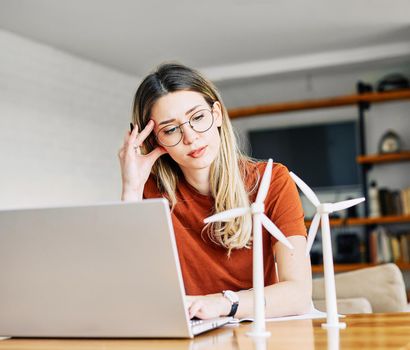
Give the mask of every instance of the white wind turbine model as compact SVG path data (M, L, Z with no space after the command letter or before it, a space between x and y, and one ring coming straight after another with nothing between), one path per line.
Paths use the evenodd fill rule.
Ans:
M270 336L270 332L267 332L265 326L265 314L264 281L263 256L262 231L262 225L279 241L290 249L294 249L293 247L284 235L272 222L264 213L264 201L267 195L269 188L272 171L272 159L269 159L263 176L260 185L255 202L249 207L235 208L216 214L205 219L204 222L207 223L219 221L229 221L236 217L242 216L251 211L253 219L253 280L254 302L254 318L253 329L248 335L255 337Z
M333 212L343 210L358 204L364 201L364 197L344 201L336 203L321 203L316 195L311 188L296 175L290 171L290 175L301 190L316 208L316 213L314 216L309 229L306 252L307 257L309 254L319 226L319 221L321 221L322 242L323 256L326 301L327 319L327 323L321 325L324 328L345 328L347 324L339 322L337 308L336 295L333 260L331 240L329 218L329 214Z

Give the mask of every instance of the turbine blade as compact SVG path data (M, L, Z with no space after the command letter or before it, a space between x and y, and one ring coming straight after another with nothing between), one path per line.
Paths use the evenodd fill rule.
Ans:
M292 172L290 172L290 175L300 189L312 203L316 208L320 203L319 199L318 198L311 188L302 180L295 174Z
M317 233L320 221L320 214L318 213L317 212L314 216L309 229L308 236L307 244L306 249L306 256L308 256L312 247L313 243Z
M366 198L362 197L360 198L359 198L343 201L335 203L332 204L333 210L333 211L337 211L349 208L362 202L366 200L364 199Z
M294 248L286 237L276 226L265 214L261 214L261 216L260 216L262 224L267 230L269 232L279 241L284 244L284 245L290 249L294 249Z
M256 200L257 203L263 203L265 199L268 192L272 173L272 163L273 163L272 159L269 159L262 178L260 184Z
M249 208L243 207L241 208L236 208L221 212L213 215L204 219L204 223L207 223L221 221L229 221L234 218L237 217L244 215L249 211Z

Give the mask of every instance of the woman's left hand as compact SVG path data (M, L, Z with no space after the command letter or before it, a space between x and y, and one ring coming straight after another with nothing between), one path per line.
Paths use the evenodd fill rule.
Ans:
M230 311L226 312L227 308L230 308L228 300L221 295L206 295L204 296L186 296L186 306L188 309L190 319L191 318L196 317L202 319L207 319L214 318L226 315Z

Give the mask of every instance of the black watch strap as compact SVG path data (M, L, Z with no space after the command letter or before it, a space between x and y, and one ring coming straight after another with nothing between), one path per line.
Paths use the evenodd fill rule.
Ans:
M231 303L231 309L228 315L226 316L231 317L232 317L236 314L238 307L239 303L239 299L237 294L235 292L228 290L226 290L222 292L223 296L228 299Z
M226 316L231 317L232 317L236 314L238 307L239 303L238 302L234 302L231 307L230 313Z

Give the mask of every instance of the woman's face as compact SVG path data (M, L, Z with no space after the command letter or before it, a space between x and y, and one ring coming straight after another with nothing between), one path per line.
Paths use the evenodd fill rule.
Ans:
M189 91L178 91L166 95L157 100L153 106L151 112L151 118L155 123L154 132L157 136L159 131L165 127L169 127L163 130L172 130L172 125L178 125L185 123L181 127L183 132L181 141L177 145L170 147L162 145L179 165L183 171L197 170L208 168L217 156L220 144L220 138L218 129L222 124L222 117L221 106L219 102L215 102L212 109L208 104L200 93ZM193 115L197 112L205 109L212 112L214 120L213 124L207 131L200 133L193 130L188 122ZM173 129L179 131L178 129Z

